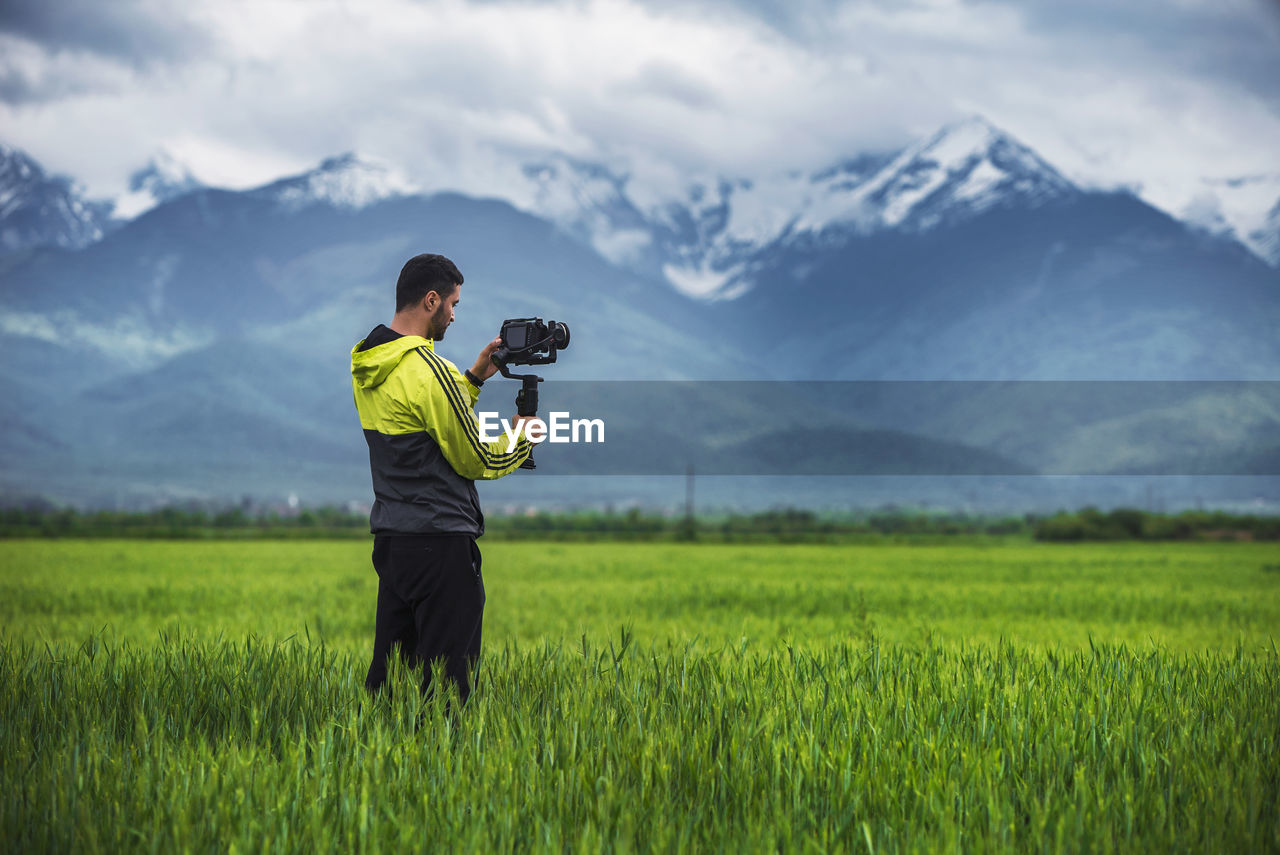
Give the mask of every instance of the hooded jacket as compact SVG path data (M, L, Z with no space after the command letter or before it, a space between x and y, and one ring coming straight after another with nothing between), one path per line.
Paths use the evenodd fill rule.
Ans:
M483 442L473 408L481 390L465 379L451 362L435 354L432 341L418 336L403 336L380 324L350 352L354 400L368 446L375 499L369 521L374 534L467 534L477 538L484 532L484 522L474 481L478 479L495 479L514 471L528 456L532 445L523 437L513 445L505 435L492 442Z

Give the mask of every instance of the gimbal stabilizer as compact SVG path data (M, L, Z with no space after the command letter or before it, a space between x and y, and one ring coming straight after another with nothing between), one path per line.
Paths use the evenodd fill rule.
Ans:
M554 321L544 323L541 318L505 319L500 332L501 344L494 352L491 358L501 374L508 379L520 379L523 385L516 397L517 412L519 416L531 417L536 415L538 406L538 384L545 378L532 374L516 374L510 371L508 364L525 365L551 364L556 361L557 351L568 347L570 336L568 325ZM536 469L531 452L520 468Z

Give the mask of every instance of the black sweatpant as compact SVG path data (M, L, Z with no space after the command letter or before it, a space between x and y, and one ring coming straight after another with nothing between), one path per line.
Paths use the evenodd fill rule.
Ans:
M430 694L431 662L443 658L445 674L456 684L461 701L466 702L471 690L471 673L479 656L485 595L481 571L481 554L473 538L467 535L405 536L377 535L374 540L373 565L379 577L373 658L365 682L367 690L377 691L386 680L388 658L398 645L400 657L411 667L425 666L422 687L424 695Z

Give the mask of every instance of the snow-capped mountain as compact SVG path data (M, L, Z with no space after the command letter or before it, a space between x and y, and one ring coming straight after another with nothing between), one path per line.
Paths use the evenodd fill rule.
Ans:
M1177 215L1185 221L1213 233L1237 240L1274 267L1280 267L1280 173L1221 179L1206 179L1201 182L1203 189Z
M271 199L290 210L298 210L317 204L326 204L340 209L359 210L381 200L415 194L419 189L391 166L361 158L352 153L348 153L326 159L316 168L300 175L281 179L250 192L257 197Z
M521 208L556 223L566 233L593 247L603 258L626 267L640 267L656 245L653 224L627 195L628 177L616 175L603 165L590 163L563 155L553 156L524 165L521 174L525 186L517 189L511 201Z
M85 198L82 191L72 180L65 177L48 175L38 163L22 151L0 143L0 252L47 246L78 249L100 239L108 226L110 205Z
M753 253L777 242L790 247L806 247L886 230L914 233L959 223L995 208L1037 208L1080 192L1034 152L977 116L944 127L931 137L890 157L866 156L844 162L804 177L794 176L768 181L731 184L724 229L712 239L706 258L693 271L703 285L721 280L715 296L732 298L749 286ZM690 269L671 264L664 271L669 282L688 291Z
M80 250L16 252L0 262L0 388L13 405L0 436L0 486L73 497L127 483L152 492L239 495L251 484L368 484L345 379L350 345L393 310L393 286L404 259L420 251L443 250L458 260L475 289L443 349L452 358L470 358L504 317L539 315L572 322L576 333L543 403L557 407L561 379L801 380L1273 380L1280 376L1278 273L1234 242L1195 231L1132 195L1076 188L1022 145L982 121L955 124L899 152L858 157L816 172L748 178L707 177L665 196L624 172L560 157L500 165L511 180L500 199L419 191L392 170L349 155L249 191L198 189L173 197ZM1040 437L1041 406L994 413L954 383L952 406L987 449L1022 448L1027 436ZM1274 451L1274 411L1255 418L1233 402L1220 419L1259 441L1214 440L1211 451L1237 455L1241 472ZM757 417L718 418L758 452L814 444L814 434L764 428L793 418L782 404ZM673 433L638 431L666 456L694 433L657 397L649 408ZM1182 452L1163 410L1129 433L1171 460ZM687 291L722 298L699 301L663 290L662 277ZM488 400L510 401L500 383ZM875 400L855 407L861 419Z
M185 165L166 152L160 152L149 161L146 166L134 172L129 178L128 191L115 200L114 216L121 219L131 219L162 203L206 186L195 177Z
M316 168L296 175L284 177L250 191L255 197L273 200L288 210L295 211L316 204L326 204L340 209L357 210L379 201L418 193L420 189L390 165L346 153L323 160ZM187 167L166 152L162 152L129 177L129 191L115 200L114 216L123 220L133 219L161 204L206 187Z
M792 226L793 232L819 233L832 227L851 223L865 233L889 227L921 232L945 223L953 224L996 207L1036 208L1078 192L1074 186L1031 150L978 116L942 128L926 141L910 146L863 182L850 181L838 185L822 197L813 201Z
M790 173L755 179L708 179L692 183L682 198L660 199L643 206L634 200L627 179L601 166L564 159L530 167L525 174L538 185L523 207L560 225L568 233L595 247L604 257L644 274L658 274L684 294L721 299L735 297L749 287L754 255L777 242L799 247L888 229L915 233L961 222L996 208L1036 208L1077 195L1080 190L1030 149L978 116L945 126L935 134L894 154L866 154L809 174Z

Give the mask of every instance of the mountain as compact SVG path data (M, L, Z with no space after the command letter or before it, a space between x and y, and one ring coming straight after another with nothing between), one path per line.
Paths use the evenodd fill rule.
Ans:
M390 166L361 159L352 152L323 160L317 168L300 175L279 180L251 192L254 197L270 200L288 211L298 211L316 205L325 205L344 210L359 210L381 201L415 194L414 186Z
M570 322L586 314L598 322L576 326L573 340L597 348L592 361L578 361L567 351L571 371L582 377L736 376L739 353L723 361L719 343L696 344L709 333L704 306L677 296L678 306L644 300L654 286L615 266L545 222L495 200L477 200L455 194L413 195L384 168L345 156L324 161L317 169L243 192L202 189L161 204L74 256L43 254L5 275L0 296L0 330L50 341L50 329L75 329L75 338L61 341L65 348L91 357L96 364L129 372L236 337L305 323L308 335L347 346L386 316L400 264L418 251L445 246L483 297L476 309L459 313L457 339L486 342L504 318L536 314ZM654 347L664 348L660 361L651 357Z
M977 118L943 128L931 138L901 152L867 178L850 182L837 205L811 206L770 243L746 257L736 280L743 294L724 309L742 328L766 317L772 334L761 345L762 355L788 376L814 379L1045 379L1068 380L1161 379L1280 379L1280 275L1233 240L1209 235L1178 221L1129 194L1086 191L1075 186L1025 146Z
M682 197L650 198L625 175L563 157L531 168L538 192L522 194L525 206L614 262L648 279L661 279L682 293L718 301L720 322L754 346L778 377L940 379L1259 379L1280 377L1280 357L1275 335L1280 277L1228 233L1182 223L1130 194L1089 191L1076 186L1029 148L979 116L951 124L896 153L860 155L810 174L694 181ZM1264 182L1252 181L1250 193L1268 192ZM769 335L755 332L766 318Z
M390 167L347 154L245 192L192 186L174 164L141 171L137 186L157 204L80 249L29 248L0 266L0 391L8 402L0 435L0 491L119 501L291 491L333 499L367 495L363 446L354 441L347 362L351 345L391 314L395 278L404 259L420 251L446 251L464 271L463 304L439 351L464 366L505 318L537 315L572 325L572 347L544 369L543 408L597 409L610 415L613 444L578 456L547 448L549 472L663 472L696 462L701 472L804 471L959 473L1211 471L1241 473L1274 457L1280 406L1250 387L1168 397L1131 395L1123 412L1072 386L1032 385L1032 394L1011 396L951 381L929 395L824 397L819 380L861 380L917 391L916 381L1093 380L1275 380L1280 378L1280 275L1233 239L1174 219L1126 193L1097 193L1075 186L1026 146L979 118L952 124L900 151L860 154L812 173L746 178L703 177L673 195L658 195L617 170L556 154L522 166L506 200L421 192ZM515 384L496 378L481 400L509 412ZM724 501L769 502L769 492L727 486ZM603 495L612 489L571 480L563 495ZM606 381L575 398L568 380Z
M910 146L865 179L824 183L828 189L819 202L811 202L787 230L792 241L805 235L818 239L834 231L845 231L850 227L865 235L888 229L918 233L960 223L995 209L1035 210L1052 203L1080 195L1080 191L1031 150L977 116L944 127L923 142ZM815 180L832 175L844 178L846 170L815 175Z
M1063 197L1039 208L1013 207L987 210L967 221L925 232L829 233L820 241L783 241L757 256L752 274L758 285L725 308L742 328L766 318L771 334L761 344L762 355L789 375L814 379L1272 379L1280 377L1280 347L1273 331L1280 326L1277 273L1235 243L1205 238L1129 195L1089 193Z
M692 181L681 195L655 196L625 173L560 154L524 166L525 186L513 188L508 196L514 205L558 224L564 232L588 244L611 261L646 277L662 279L681 292L702 298L731 299L744 293L755 279L755 254L774 243L821 245L826 238L840 243L849 233L922 232L957 224L996 209L1035 209L1087 194L1032 150L978 115L942 127L935 134L897 152L861 154L814 172L744 177L710 177ZM1237 242L1273 267L1280 266L1280 174L1204 180L1202 193L1184 211L1163 213L1225 240Z
M526 176L537 185L523 206L597 249L605 257L640 274L664 279L679 291L699 297L730 299L750 288L761 252L776 245L815 246L842 241L847 234L866 235L884 231L919 233L958 224L990 210L1016 208L1035 209L1082 193L1034 152L978 116L943 127L932 136L893 154L863 154L809 174L792 173L755 179L737 178L706 179L692 183L682 197L638 201L644 190L631 188L629 178L597 165L560 157L527 167Z
M1144 474L1179 476L1214 474L1280 474L1274 455L1280 444L1280 382L1142 381L1004 381L820 382L793 385L809 407L820 407L832 424L856 420L865 427L910 432L969 448L986 449L1041 473L1057 475ZM959 459L968 465L988 465L970 452Z
M110 204L89 200L72 180L65 177L48 175L38 163L22 151L0 143L0 252L6 253L40 247L79 249L101 239L109 225Z
M396 276L405 259L421 251L446 250L467 276L458 317L438 351L465 367L506 318L538 315L571 323L574 342L556 365L539 369L549 379L734 377L760 371L748 354L717 338L703 306L646 282L557 231L553 225L495 200L478 200L454 194L409 195L378 166L342 156L301 175L242 192L202 188L165 202L76 253L38 251L0 277L0 391L7 393L6 432L0 439L0 488L59 496L154 495L240 495L246 488L360 496L367 490L367 466L350 405L349 350L374 326L391 318ZM511 412L516 385L500 379L485 388L494 409Z

